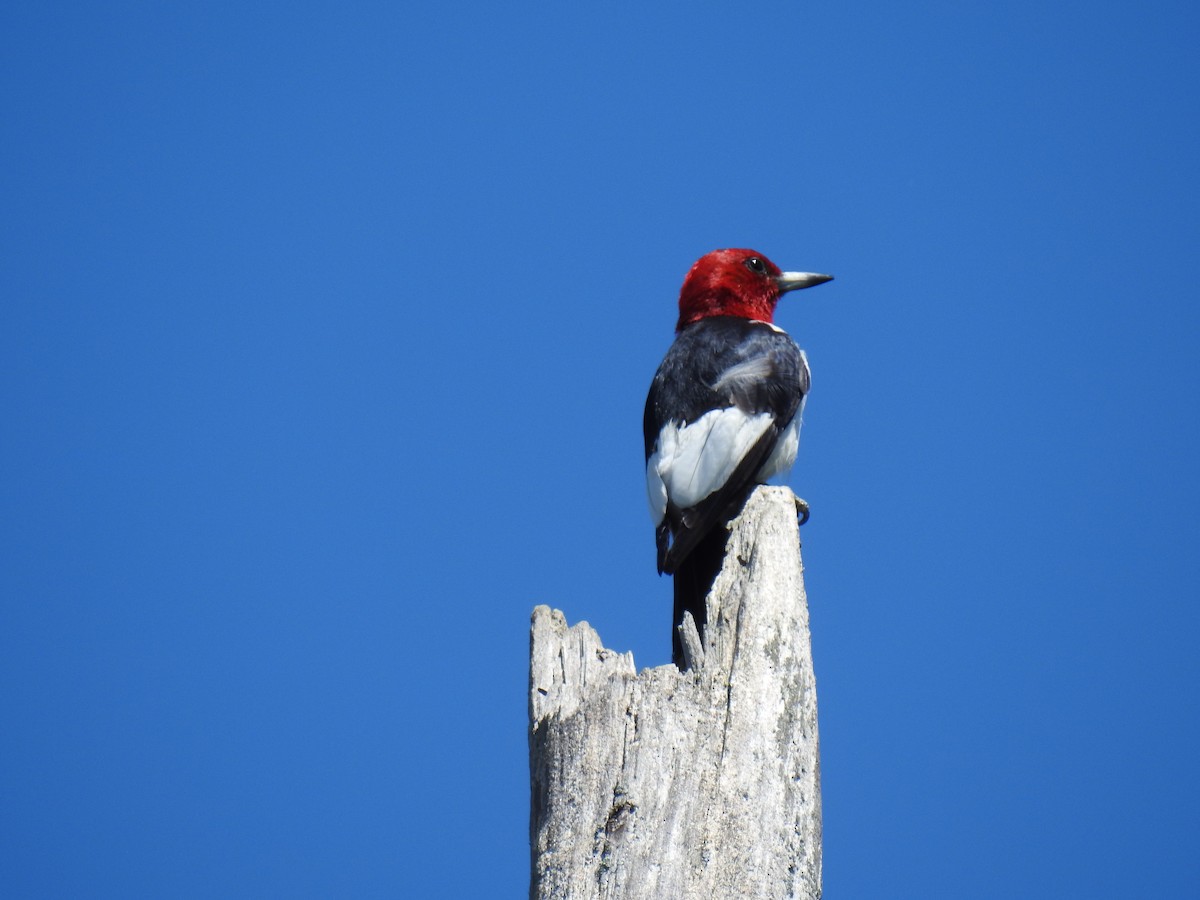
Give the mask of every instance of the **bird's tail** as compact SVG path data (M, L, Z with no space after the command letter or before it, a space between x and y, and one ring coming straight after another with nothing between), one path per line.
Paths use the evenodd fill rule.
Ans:
M682 643L678 627L682 623L685 612L691 612L699 634L703 640L707 618L706 599L723 565L726 544L730 534L723 523L710 529L695 545L687 555L678 565L673 576L674 606L672 636L672 660L681 670L686 669Z

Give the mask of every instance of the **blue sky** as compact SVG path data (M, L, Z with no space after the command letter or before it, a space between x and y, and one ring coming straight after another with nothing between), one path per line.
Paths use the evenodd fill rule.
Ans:
M0 888L8 897L321 896L522 897L527 885L526 667L529 611L549 602L646 666L669 661L670 583L657 577L642 478L640 418L648 381L671 339L678 285L694 258L718 246L753 246L784 268L834 272L834 284L785 298L777 319L807 349L815 377L793 486L813 507L803 533L821 712L827 898L1185 897L1200 879L1197 748L1200 502L1196 467L1200 114L1194 4L1004 3L521 6L489 4L7 4L0 14L0 297L0 529Z

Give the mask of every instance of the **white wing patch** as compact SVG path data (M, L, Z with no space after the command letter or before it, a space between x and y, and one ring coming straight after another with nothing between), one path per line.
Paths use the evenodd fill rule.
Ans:
M691 507L724 485L742 459L769 428L773 417L767 412L750 415L735 407L709 411L694 422L682 427L671 421L660 432L653 453L647 463L647 489L651 514L656 526L664 519L668 499L681 509Z

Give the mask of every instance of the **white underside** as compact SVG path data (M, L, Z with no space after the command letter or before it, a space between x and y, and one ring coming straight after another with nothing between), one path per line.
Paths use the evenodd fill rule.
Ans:
M800 423L800 418L798 414L781 435L773 451L757 475L757 480L763 482L779 474L789 471L795 462L798 450Z
M771 413L747 414L735 407L709 411L694 422L682 427L670 422L660 432L654 452L647 463L647 489L651 516L656 526L661 523L665 515L668 499L681 510L693 506L723 486L745 456L768 429L772 421ZM775 449L757 474L758 482L790 469L795 460L798 448L800 417L798 413L782 435Z

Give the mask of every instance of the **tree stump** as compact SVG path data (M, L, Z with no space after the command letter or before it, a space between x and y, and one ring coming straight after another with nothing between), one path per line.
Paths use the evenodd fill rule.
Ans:
M691 668L681 673L673 664L636 672L632 654L609 651L586 621L569 628L562 613L539 605L532 616L530 677L531 899L661 898L819 898L821 894L821 826L817 706L794 494L785 487L758 488L732 526L724 567L708 598L708 628L702 644L689 615L683 627Z

